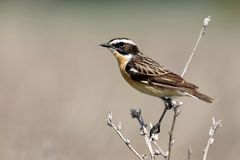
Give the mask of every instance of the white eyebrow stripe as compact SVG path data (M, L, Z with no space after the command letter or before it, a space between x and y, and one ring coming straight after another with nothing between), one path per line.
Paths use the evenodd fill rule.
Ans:
M112 44L116 44L121 42L126 43L133 44L131 45L136 45L132 40L124 39L116 39L111 42L109 43Z

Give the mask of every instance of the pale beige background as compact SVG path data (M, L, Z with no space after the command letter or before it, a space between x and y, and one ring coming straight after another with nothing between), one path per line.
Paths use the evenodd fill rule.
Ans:
M211 15L213 19L206 35L201 43L197 52L192 61L185 77L189 81L199 85L202 92L206 93L217 99L213 106L197 100L188 98L182 98L184 105L183 110L177 122L175 133L176 142L173 151L173 159L186 159L187 149L190 145L193 150L193 159L200 159L202 151L208 137L208 131L212 116L223 120L223 127L218 131L214 145L210 148L209 159L225 159L238 160L240 155L239 127L240 99L239 51L240 33L239 9L236 4L210 3L153 3L90 3L54 1L44 2L12 2L6 1L0 3L0 160L44 160L115 159L136 159L133 155L121 141L117 135L104 123L108 111L113 111L113 118L116 123L121 120L124 134L131 139L132 144L142 153L147 152L143 140L139 135L137 123L129 117L129 109L141 107L146 121L156 122L163 108L163 104L159 99L144 95L129 87L120 75L114 58L106 49L99 47L99 44L115 37L128 37L135 40L142 52L155 59L175 72L180 74L186 62L200 31L202 20L205 16ZM169 112L164 120L160 137L160 143L163 148L167 148L168 133L173 112Z

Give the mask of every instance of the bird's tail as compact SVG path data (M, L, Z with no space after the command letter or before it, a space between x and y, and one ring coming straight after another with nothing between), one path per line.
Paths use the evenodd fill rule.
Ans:
M208 103L212 103L214 100L214 99L204 94L203 94L196 90L192 90L190 93L191 95L199 99Z

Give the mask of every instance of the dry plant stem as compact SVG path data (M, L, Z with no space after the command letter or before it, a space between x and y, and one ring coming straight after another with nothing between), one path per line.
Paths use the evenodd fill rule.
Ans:
M152 147L151 142L147 134L144 133L144 139L150 154L151 158L151 160L154 160L155 158L154 152ZM147 131L145 127L142 129L146 131L142 131L144 132Z
M168 152L166 153L163 151L156 141L152 141L152 142L159 152L159 155L163 157L165 160L168 156Z
M199 46L200 40L201 40L203 35L205 35L208 24L211 20L210 18L212 17L209 16L204 19L202 28L199 35L198 39L192 52L188 60L182 73L181 76L182 77L184 76L191 61L191 60L193 57L196 51L198 46Z
M130 150L141 160L143 160L142 156L133 148L129 142L129 140L127 140L117 128L114 124L113 127L116 132L125 143Z
M129 139L125 138L121 132L121 128L120 126L116 127L112 121L112 113L109 113L107 119L107 124L115 130L115 131L124 142L131 151L141 160L143 160L143 157L131 146L130 141Z
M131 114L132 118L136 118L140 126L141 135L145 136L144 137L145 142L149 151L151 158L151 159L155 159L155 157L154 152L152 147L151 142L148 136L148 132L145 126L147 125L145 124L142 115L141 117L141 112L140 108L139 111L134 110L136 109L131 109Z
M210 18L212 17L209 16L205 18L203 22L202 28L199 35L198 39L192 52L187 62L181 75L182 78L185 74L192 59L194 54L195 54L196 51L198 46L199 46L200 40L201 40L203 35L205 35L206 31L208 25L211 20ZM173 133L176 121L176 117L178 116L180 111L179 112L179 107L175 107L174 109L174 113L173 118L171 129L169 133L169 137L168 150L168 160L172 159L171 158L171 153L173 142L174 144Z
M192 150L190 146L188 149L188 160L191 160Z
M155 159L155 155L159 155L163 157L165 159L167 157L167 153L164 152L158 144L157 145L156 139L153 139L149 138L149 133L147 129L146 128L147 125L144 122L144 120L141 114L141 110L137 111L135 109L131 109L131 114L132 118L136 118L140 126L141 135L144 136L144 139L150 154L151 158L151 159ZM153 150L152 143L154 144L157 149L157 153Z
M173 108L174 112L173 119L170 132L169 133L168 151L168 160L172 159L171 158L171 154L172 146L174 142L173 135L175 125L177 116L181 113L180 112L179 107L181 106L176 106Z
M210 147L214 142L214 136L218 128L222 126L221 121L222 120L218 120L217 123L213 117L212 120L212 126L210 127L209 134L209 138L206 146L204 150L203 151L203 160L207 160L207 155Z
M196 51L198 46L199 46L200 40L201 40L203 35L206 33L206 29L211 19L210 20L210 16L209 16L204 19L202 28L199 35L198 39L192 52L187 62L181 75L182 78L185 74L192 59L194 54L195 54ZM173 142L174 144L173 134L176 121L176 119L179 114L180 113L179 108L177 105L174 109L174 113L173 118L171 129L169 133L169 137L168 150L168 160L172 159L171 158L171 153Z

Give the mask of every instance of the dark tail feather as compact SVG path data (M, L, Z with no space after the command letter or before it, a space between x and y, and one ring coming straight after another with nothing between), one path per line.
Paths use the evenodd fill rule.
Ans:
M214 99L210 97L195 90L196 91L191 92L191 96L192 95L197 98L208 103L212 103L214 100Z

